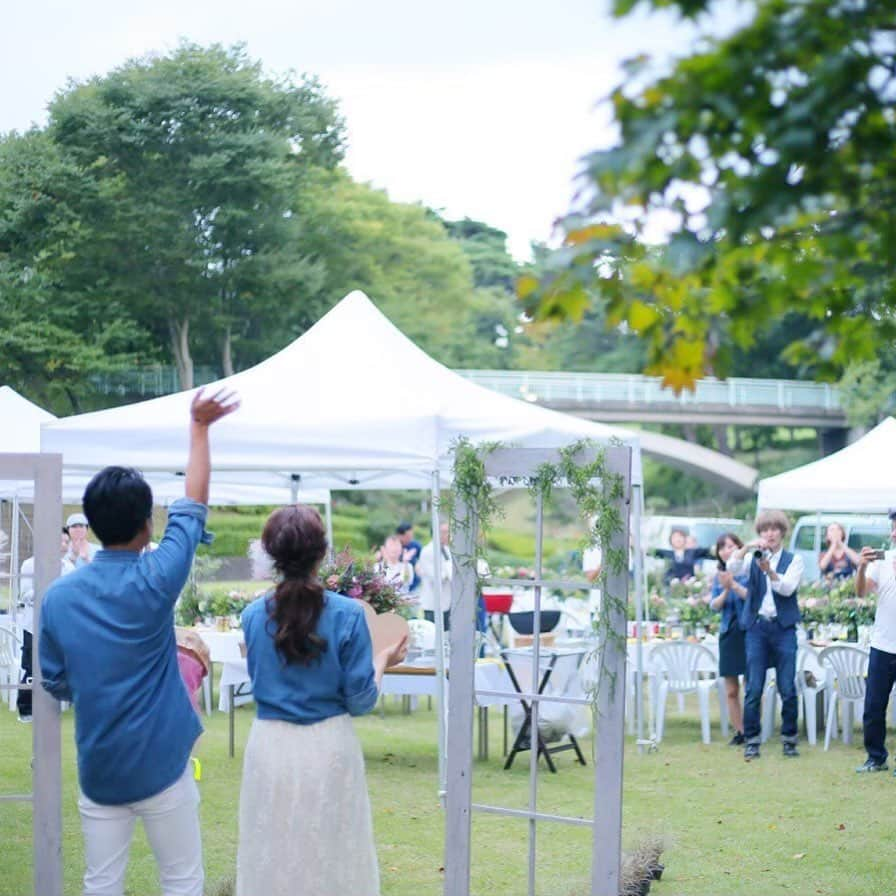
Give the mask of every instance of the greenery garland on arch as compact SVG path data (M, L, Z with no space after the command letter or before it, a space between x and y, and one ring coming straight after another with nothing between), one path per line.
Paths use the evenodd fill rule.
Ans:
M592 624L599 641L614 641L619 649L625 650L625 635L614 631L611 622L614 610L626 616L626 601L609 591L609 573L620 574L627 568L626 551L611 546L613 539L624 527L618 504L625 499L623 477L608 470L605 449L589 440L581 440L560 449L558 463L542 463L531 476L499 479L500 483L507 486L524 485L533 497L547 501L555 487L564 486L569 489L579 512L588 525L588 537L583 547L601 547L603 556L600 577L602 595L599 614ZM495 442L474 445L467 438L459 438L452 446L454 458L454 479L451 495L442 501L448 512L453 533L457 530L456 503L461 496L474 513L479 533L487 532L502 510L496 501L493 484L486 475L486 459L498 449L512 447ZM457 561L473 569L479 578L480 559L484 559L484 538L473 540L473 555L456 557ZM594 460L582 465L575 459L586 450L595 451ZM610 674L601 656L599 675ZM617 439L612 444L623 445ZM611 680L611 690L616 682Z

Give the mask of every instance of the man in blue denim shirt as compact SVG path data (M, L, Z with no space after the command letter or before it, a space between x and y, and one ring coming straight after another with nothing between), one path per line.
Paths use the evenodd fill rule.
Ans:
M190 449L185 482L185 498L172 503L164 536L155 551L143 553L152 536L152 492L137 470L109 466L92 479L83 496L84 513L103 545L93 562L56 581L47 591L41 611L39 648L44 688L58 699L74 702L80 789L79 808L85 840L84 896L122 896L128 851L136 817L140 817L157 860L164 896L202 896L204 878L198 812L199 796L188 767L191 749L202 729L179 674L172 609L188 576L197 544L212 540L205 532L210 471L209 426L239 406L228 394L205 398L200 390L191 406Z

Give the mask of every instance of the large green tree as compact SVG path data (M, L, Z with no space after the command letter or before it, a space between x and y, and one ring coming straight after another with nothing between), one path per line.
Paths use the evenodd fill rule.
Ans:
M70 163L46 134L35 131L22 135L8 135L0 141L0 382L10 384L61 414L90 407L90 376L134 363L141 342L140 331L124 308L110 303L98 313L69 271L75 258L95 236L69 201L76 196L80 205L96 202L96 183L75 165Z
M728 374L738 351L749 350L759 335L786 313L798 312L807 325L793 329L784 356L820 377L835 377L850 360L873 357L876 347L896 336L896 23L892 1L878 0L756 0L749 22L725 39L702 39L693 53L659 76L643 57L628 64L628 79L610 98L619 134L618 145L587 157L584 176L591 198L585 212L567 220L565 245L541 280L521 278L519 293L541 316L580 317L596 293L607 301L611 326L623 321L646 339L649 370L663 375L670 384L684 388L704 373ZM648 6L677 8L683 15L697 16L710 8L710 0L653 0ZM645 229L661 220L672 224L668 242L649 248L644 240ZM637 4L632 0L616 0L616 13L624 16Z
M300 254L302 223L294 211L296 197L313 168L336 165L342 154L342 124L334 104L314 79L274 81L240 48L184 44L170 54L134 60L102 77L66 88L50 105L49 134L67 157L97 183L96 201L78 206L79 216L94 234L74 263L84 283L91 281L98 301L117 301L168 344L184 387L192 385L193 347L213 345L224 373L232 372L240 338L250 337L259 320L274 335L291 322L297 301L318 302L324 278L319 266Z

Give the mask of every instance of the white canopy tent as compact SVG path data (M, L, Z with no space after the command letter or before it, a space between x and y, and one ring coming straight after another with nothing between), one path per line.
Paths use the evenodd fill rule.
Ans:
M450 475L452 442L463 435L475 443L487 441L555 447L588 437L602 444L616 438L637 448L637 438L633 434L519 401L474 384L429 357L386 319L363 293L351 293L301 337L263 363L207 387L236 389L244 402L240 412L216 425L213 446L215 471L267 472L275 482L299 474L302 486L336 488L429 488L433 472ZM186 458L188 409L193 393L183 392L123 407L71 417L43 426L42 451L63 453L66 471L120 463L148 470L181 471ZM640 454L636 451L635 481L641 483Z
M275 479L267 475L231 474L215 471L210 490L210 504L215 506L234 505L275 505L297 500L313 504L327 504L330 498L328 490L301 489L287 477ZM0 449L5 453L38 453L40 449L42 424L59 421L56 416L26 399L9 386L1 386L0 391ZM183 477L174 472L155 471L147 474L156 502L164 506L183 495ZM93 463L82 469L67 472L63 480L63 500L67 503L80 503L85 488L92 474L102 467L104 463ZM32 483L0 480L0 499L18 498L23 504L32 501Z
M210 503L215 506L280 505L298 500L324 506L328 530L332 541L332 522L330 492L325 489L300 489L298 481L273 479L266 475L214 473L210 489ZM7 453L38 453L40 449L40 425L58 420L54 415L24 398L9 386L1 386L0 394L0 451ZM23 514L22 505L33 504L33 481L0 480L0 500L8 503L9 517L8 530L0 539L7 547L0 546L11 586L9 594L10 609L15 610L17 591L17 572L20 568L19 537L21 524L29 525L27 516ZM174 473L157 471L145 474L157 505L166 506L183 495L184 485L183 477ZM84 490L92 475L100 466L91 469L64 473L62 495L64 503L80 504Z
M557 448L587 438L600 445L619 440L633 448L632 481L638 488L636 517L641 505L642 469L637 436L626 431L552 411L479 387L435 361L408 339L359 290L350 294L296 341L258 365L206 387L235 389L243 400L240 411L216 425L213 437L213 464L218 473L253 472L276 482L299 481L304 488L433 489L432 537L438 538L438 496L441 485L450 483L453 443L462 436L475 443L496 442L523 447ZM72 417L42 426L42 451L62 453L67 472L116 462L156 471L180 471L186 459L188 410L193 392L183 392L125 407ZM444 783L444 717L439 711L440 785ZM442 644L441 614L436 613L437 643ZM437 652L440 686L444 680L443 657ZM440 553L435 551L436 581L440 581Z
M833 454L785 473L760 480L758 488L758 508L779 508L792 510L869 513L884 513L896 503L896 467L893 462L896 452L896 419L888 417L858 441Z

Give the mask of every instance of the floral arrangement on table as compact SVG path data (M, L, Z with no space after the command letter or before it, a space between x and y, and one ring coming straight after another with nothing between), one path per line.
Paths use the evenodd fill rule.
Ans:
M873 625L875 612L875 600L869 597L861 598L856 595L854 578L832 580L824 580L800 585L798 601L803 618L804 625L808 628L819 625L834 623L850 626Z
M514 566L504 565L496 568L493 574L495 578L502 579L534 579L535 575L533 570L522 566Z
M191 626L203 621L208 621L223 617L238 619L245 608L257 598L266 593L266 589L251 594L246 591L211 585L200 585L195 590L182 594L176 608L176 620L180 625Z
M321 567L319 575L325 587L330 590L366 602L378 613L397 612L402 613L408 609L413 601L400 593L400 581L392 582L370 562L353 557L351 547L346 547L343 551L336 555L332 563L325 564Z
M647 596L649 617L654 620L675 624L681 624L692 628L703 627L710 631L719 622L719 613L710 607L711 580L704 576L699 575L685 580L673 579L668 583L662 584L655 583L651 586Z

